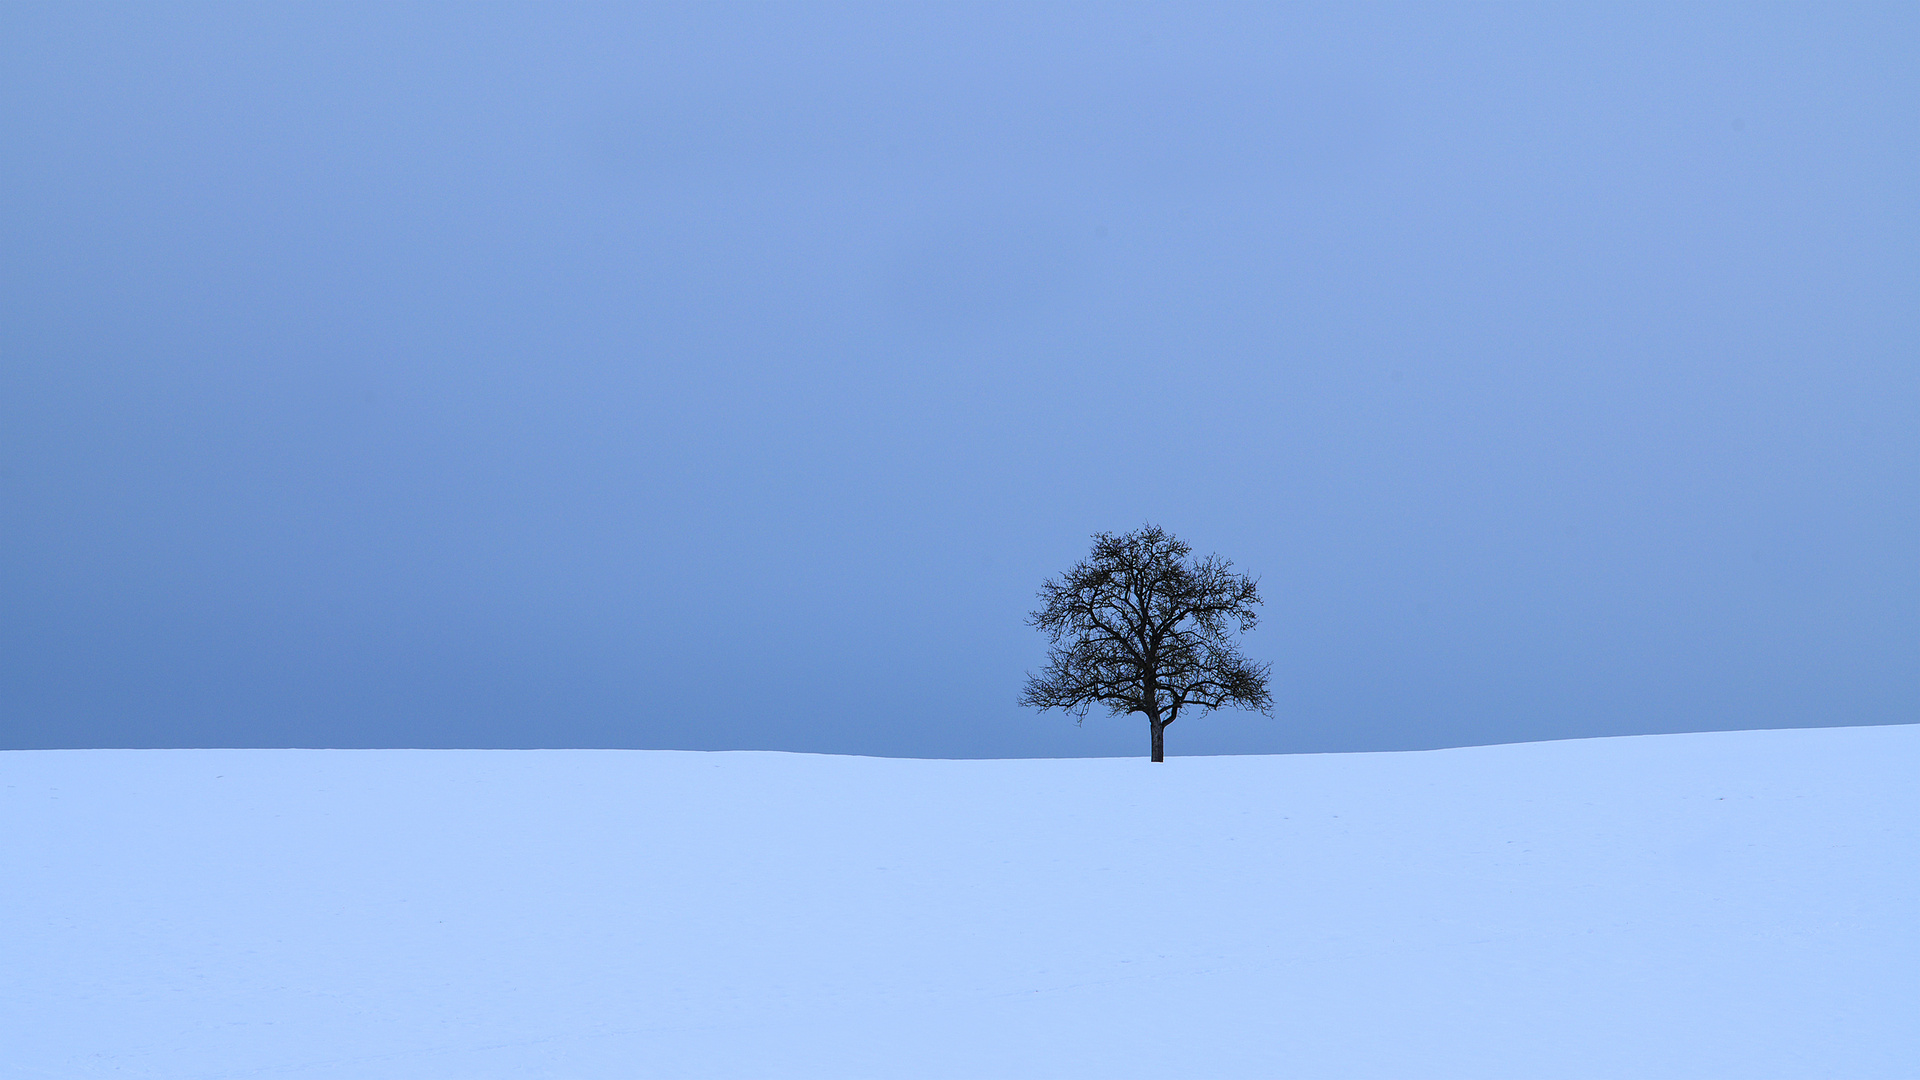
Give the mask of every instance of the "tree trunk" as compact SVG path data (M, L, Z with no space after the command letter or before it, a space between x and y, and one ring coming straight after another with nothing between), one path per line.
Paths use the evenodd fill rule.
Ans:
M1151 761L1157 763L1164 763L1164 731L1166 724L1155 717L1150 717L1151 735Z

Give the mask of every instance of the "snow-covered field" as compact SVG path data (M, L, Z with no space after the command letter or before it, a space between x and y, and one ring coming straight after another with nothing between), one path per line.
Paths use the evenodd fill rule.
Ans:
M1920 726L1640 737L1395 754L1130 760L922 761L759 753L448 751L89 751L0 753L0 1077L476 1078L789 1077L1920 1077Z

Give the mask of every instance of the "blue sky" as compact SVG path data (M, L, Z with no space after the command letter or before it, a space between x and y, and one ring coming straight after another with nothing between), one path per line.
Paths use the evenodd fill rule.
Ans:
M1913 7L1231 6L6 6L0 25L0 746L604 746L779 749L918 756L1140 754L1145 722L1026 713L1013 703L1045 642L1022 622L1039 582L1085 554L1090 533L1155 522L1261 579L1268 606L1245 651L1273 664L1276 716L1213 715L1169 730L1172 754L1384 749L1656 731L1914 721L1920 700L1920 78Z

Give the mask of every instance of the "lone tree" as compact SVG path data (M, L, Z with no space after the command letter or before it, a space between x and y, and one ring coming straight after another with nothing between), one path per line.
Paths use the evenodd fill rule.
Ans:
M1216 556L1189 562L1190 546L1158 527L1150 525L1128 534L1097 533L1091 555L1060 578L1046 580L1039 594L1044 606L1030 614L1028 623L1050 636L1049 663L1040 676L1030 674L1020 704L1042 709L1061 708L1083 719L1094 703L1104 704L1113 715L1144 713L1151 727L1151 761L1164 762L1164 730L1188 709L1200 713L1232 705L1271 715L1267 664L1251 663L1240 654L1230 634L1255 627L1258 598L1255 580L1231 572L1232 563Z

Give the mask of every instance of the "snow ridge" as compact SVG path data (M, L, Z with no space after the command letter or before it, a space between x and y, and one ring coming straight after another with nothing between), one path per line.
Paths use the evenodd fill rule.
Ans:
M1219 758L926 761L747 752L555 751L37 751L0 754L0 1077L1149 1077L1912 1077L1919 1058L1919 726L1634 737L1409 753Z

